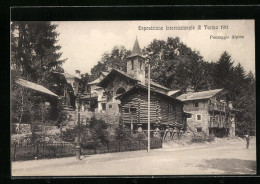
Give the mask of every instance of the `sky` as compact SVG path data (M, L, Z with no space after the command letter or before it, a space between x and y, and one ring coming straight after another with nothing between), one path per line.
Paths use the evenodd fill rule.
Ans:
M166 41L168 37L179 37L181 42L182 42L192 49L200 52L201 56L207 61L211 61L216 62L220 57L223 51L227 51L236 65L240 62L247 72L251 71L255 74L255 45L254 20L196 20L174 21L158 21L72 21L52 22L58 25L56 30L59 34L58 40L57 44L61 45L62 59L67 58L67 61L62 65L66 73L75 74L75 70L79 70L83 73L90 72L91 68L98 63L101 58L103 53L111 51L115 46L123 46L131 51L137 36L141 48L147 47L154 39L162 40ZM193 30L166 30L166 26L169 27L195 26ZM139 26L144 27L154 26L163 28L163 30L149 30L139 29ZM229 39L219 39L224 37L222 36L229 36ZM233 35L238 36L236 40L232 38ZM199 31L198 26L202 26ZM222 30L220 27L224 26Z

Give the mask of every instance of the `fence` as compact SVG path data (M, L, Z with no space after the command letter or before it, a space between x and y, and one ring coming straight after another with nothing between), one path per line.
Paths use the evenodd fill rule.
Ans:
M37 158L37 159L46 158L57 158L62 157L75 156L75 149L76 145L71 143L46 143L28 144L12 143L11 148L11 155L12 161L23 160L31 160ZM83 155L87 155L105 153L107 153L129 151L143 150L147 149L147 140L142 140L138 141L112 141L107 144L100 147L101 148L93 149L81 149L81 154ZM162 139L151 139L151 149L155 149L162 148Z

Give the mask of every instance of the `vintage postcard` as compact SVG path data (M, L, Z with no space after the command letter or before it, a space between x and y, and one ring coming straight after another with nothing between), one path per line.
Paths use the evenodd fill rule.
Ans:
M256 175L256 143L255 60L255 20L246 20L190 20L104 21L14 21L10 22L11 34L11 61L10 65L11 79L11 176L93 176L188 175Z

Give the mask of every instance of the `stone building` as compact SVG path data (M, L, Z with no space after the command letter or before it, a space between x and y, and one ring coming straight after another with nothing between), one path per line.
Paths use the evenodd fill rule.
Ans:
M100 72L99 77L95 80L89 83L88 84L87 86L90 91L90 94L88 94L84 97L85 101L85 104L87 104L91 107L89 109L92 111L101 113L105 113L106 111L106 96L105 92L103 88L96 85L109 73L107 72Z
M223 89L218 89L198 92L194 92L192 89L188 89L186 93L181 95L176 98L186 103L184 106L184 111L192 114L191 118L187 118L187 123L192 131L199 132L204 132L208 135L212 134L218 137L229 136L227 135L234 136L235 134L235 116L236 110L232 108L232 103L227 100L225 93Z
M147 128L147 109L148 107L147 102L148 100L147 95L148 91L147 86L148 81L145 72L146 58L142 55L137 38L130 56L127 57L127 72L121 71L122 70L113 69L100 81L98 85L104 89L106 96L106 112L110 114L115 114L122 113L122 118L124 123L129 125L129 127L131 123L131 128L137 129L137 124L141 124L142 128ZM179 91L172 91L168 88L156 83L151 80L150 82L151 90L151 123L154 125L166 125L170 124L176 126L180 128L185 124L187 114L183 112L183 102L174 98L176 94L179 94Z

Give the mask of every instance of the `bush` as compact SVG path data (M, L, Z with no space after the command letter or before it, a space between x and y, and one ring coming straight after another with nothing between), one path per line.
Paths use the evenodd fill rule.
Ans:
M66 131L61 133L61 139L66 142L74 142L77 135L75 129L67 129Z
M108 135L109 137L109 135L107 131L107 125L103 120L99 120L94 117L90 119L89 125L84 125L76 126L72 129L68 129L64 132L61 135L62 140L68 142L74 142L76 137L78 136L78 133L80 133L80 144L82 148L87 149L94 149L102 146L103 145L108 143L109 141Z
M119 122L119 124L117 128L116 127L115 135L117 140L119 140L124 141L131 140L131 137L130 130L129 130L126 128L124 128L122 122Z
M147 137L145 133L141 132L142 133L133 134L132 140L136 140L139 141L145 139L147 139Z

